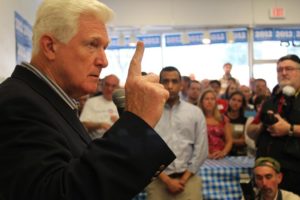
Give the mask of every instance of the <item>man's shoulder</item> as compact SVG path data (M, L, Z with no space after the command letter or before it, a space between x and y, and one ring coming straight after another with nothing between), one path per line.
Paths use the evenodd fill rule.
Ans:
M283 200L300 200L300 196L299 196L296 194L292 192L284 190L281 189L282 197Z
M181 100L180 103L183 107L194 110L200 110L200 108L198 106L183 100Z
M180 103L185 112L189 113L190 115L201 116L203 113L201 109L196 105L194 105L190 103L185 101L181 101Z
M97 96L89 97L87 101L85 102L88 104L100 103L104 101L103 95L99 95Z

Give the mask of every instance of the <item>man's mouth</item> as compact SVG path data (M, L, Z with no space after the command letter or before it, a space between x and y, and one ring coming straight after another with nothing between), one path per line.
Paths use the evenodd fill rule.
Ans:
M99 74L91 74L90 76L99 78Z
M268 188L262 188L261 192L266 193L270 193L272 190Z

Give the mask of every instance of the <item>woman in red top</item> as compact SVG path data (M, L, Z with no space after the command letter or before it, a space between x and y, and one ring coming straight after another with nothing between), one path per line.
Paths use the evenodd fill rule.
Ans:
M216 93L211 89L207 89L202 94L199 102L199 106L202 110L206 118L207 127L207 131L209 144L209 159L219 159L225 157L230 151L232 147L232 132L230 124L228 119L222 115L218 109L216 100L217 98Z

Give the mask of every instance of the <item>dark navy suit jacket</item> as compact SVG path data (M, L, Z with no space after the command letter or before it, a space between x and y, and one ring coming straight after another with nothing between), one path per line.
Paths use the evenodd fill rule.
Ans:
M80 200L128 200L138 193L176 157L156 132L141 119L132 113L126 111L110 130L106 133L104 138L91 141L75 112L42 80L26 69L21 66L17 66L12 75L0 85L0 199L15 200Z

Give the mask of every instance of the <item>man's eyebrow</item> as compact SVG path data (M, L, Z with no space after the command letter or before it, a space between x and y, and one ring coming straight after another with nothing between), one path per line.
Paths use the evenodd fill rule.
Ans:
M179 81L179 79L173 78L166 78L161 80L175 81Z

